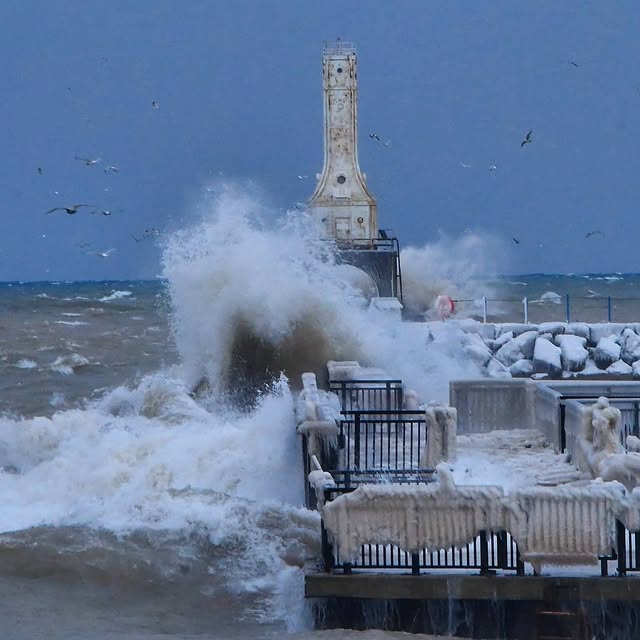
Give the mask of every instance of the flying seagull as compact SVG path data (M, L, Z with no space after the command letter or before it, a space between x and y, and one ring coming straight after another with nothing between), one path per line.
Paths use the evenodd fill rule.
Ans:
M530 130L526 135L524 139L522 140L521 144L521 148L525 146L527 144L532 142L532 137L531 139L532 134L532 130Z
M159 109L159 103L157 101L153 100L152 103L152 108L155 109Z
M298 175L297 178L301 180L306 179L310 176L306 175Z
M75 160L79 160L84 162L86 166L93 166L99 163L101 159L99 158L94 159L81 157L77 156L74 156Z
M98 213L99 213L105 216L109 216L113 213L112 212L111 210L103 209L97 209L95 210L90 212L92 215Z
M569 58L568 63L576 68L580 66L576 63L576 62Z
M490 171L495 171L497 168L497 166L493 164L490 164L488 167Z
M604 238L604 234L602 231L598 230L594 230L587 232L585 235L585 239L588 239L594 236L599 235L603 236Z
M512 237L513 242L518 245L520 244L520 240L518 238L514 237Z
M105 173L117 173L119 172L119 168L117 166L113 165L111 166L105 167L104 170Z
M41 167L38 167L37 170L38 174L41 175L42 175L43 171Z
M67 214L72 215L77 213L79 208L84 207L90 207L94 205L87 204L75 204L68 207L55 207L47 211L47 213L51 213L59 210L61 211L65 211Z
M105 258L109 257L109 255L117 249L113 248L103 251L91 251L86 253L89 255L95 255L99 257Z
M391 145L389 140L385 141L382 140L377 133L374 132L369 134L370 138L375 140L382 144L383 146L387 146Z
M151 239L149 238L157 236L161 233L157 228L153 227L145 229L141 237L137 237L133 234L130 236L138 243L144 240Z
M463 163L464 162L459 162L459 165L464 168L471 168L471 165Z

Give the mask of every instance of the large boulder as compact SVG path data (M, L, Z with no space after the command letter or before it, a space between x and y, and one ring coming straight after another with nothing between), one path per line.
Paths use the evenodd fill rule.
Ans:
M533 365L535 373L539 373L547 374L552 377L561 377L562 373L561 356L561 349L555 345L549 340L538 336L535 343L533 359Z
M508 367L517 361L524 358L524 355L516 339L513 339L502 346L496 351L495 358L504 365Z
M605 337L600 338L595 349L593 351L593 359L599 369L606 369L615 362L620 359L621 352L621 348L613 335L610 335Z
M555 337L556 335L565 333L566 324L561 322L545 322L538 325L538 330L539 334L551 333Z
M495 358L492 358L489 363L487 367L487 372L490 377L495 378L512 378L511 374L508 368Z
M561 359L562 367L565 371L574 372L582 371L584 369L589 353L585 347L586 343L586 339L576 335L565 334L556 336L556 343L561 349Z
M532 376L534 372L534 369L532 361L528 359L522 359L517 361L508 368L513 378L514 377L523 378Z
M471 358L473 360L482 366L486 366L489 361L492 357L491 349L487 346L482 338L477 334L467 334L465 337L464 350Z
M523 333L514 338L514 340L519 346L524 358L531 359L533 356L535 343L538 336L537 330L531 330Z
M631 364L636 361L640 360L640 337L632 329L628 328L622 332L623 343L621 357L627 364Z
M633 371L632 367L626 363L622 360L618 360L612 364L606 369L606 373L612 375L631 375Z
M498 336L504 333L511 332L515 338L516 337L526 332L533 331L537 331L537 325L520 323L506 323L501 326L498 332Z
M590 336L589 341L591 345L596 346L602 338L614 336L619 339L626 325L621 323L598 323L590 325Z
M590 328L589 324L576 322L577 323L570 323L566 325L565 333L582 337L589 341L590 337Z

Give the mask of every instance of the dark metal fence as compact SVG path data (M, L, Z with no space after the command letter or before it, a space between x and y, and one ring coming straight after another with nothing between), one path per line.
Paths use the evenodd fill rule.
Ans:
M405 411L342 411L343 417L339 426L338 445L343 451L343 468L334 470L361 473L373 473L377 471L401 471L416 470L420 468L420 461L427 445L427 430L423 412ZM332 474L334 469L328 469Z
M343 410L347 411L354 410L370 410L374 409L389 410L401 410L403 406L403 386L401 380L373 380L339 381L329 381L329 390L338 395Z
M474 299L455 299L456 316L469 317L486 322L522 322L526 323L557 322L633 322L637 319L640 306L640 297L594 296L590 297L565 294L548 298L530 299L526 297L516 298L490 299L485 297Z

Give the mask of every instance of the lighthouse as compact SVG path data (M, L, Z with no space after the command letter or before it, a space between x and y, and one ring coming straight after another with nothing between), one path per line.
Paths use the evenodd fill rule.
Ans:
M335 244L337 251L336 256L341 262L353 265L368 275L375 287L376 295L371 301L372 306L401 313L402 287L399 244L397 240L378 228L376 200L369 190L358 162L357 62L355 46L351 42L339 41L325 45L322 58L324 137L324 162L322 172L317 175L318 183L308 203L308 210L316 221L322 238Z
M317 175L318 183L309 203L309 210L319 223L324 238L341 241L360 241L378 238L376 200L367 187L364 175L361 171L358 163L357 112L357 58L354 43L339 41L325 45L322 60L323 88L324 148L324 162L322 172Z

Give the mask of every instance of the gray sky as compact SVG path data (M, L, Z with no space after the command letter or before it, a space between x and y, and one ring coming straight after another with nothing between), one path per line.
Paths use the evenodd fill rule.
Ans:
M421 245L443 234L456 237L471 228L502 238L511 255L508 272L640 271L637 260L640 231L640 1L514 0L416 1L187 0L21 0L0 5L0 55L3 60L0 143L3 158L0 176L0 280L144 278L159 274L159 254L152 241L137 243L130 237L152 226L162 230L184 224L199 188L218 175L252 180L265 190L273 207L287 207L312 195L314 180L298 180L298 174L314 176L322 164L321 54L323 41L339 37L357 43L359 60L360 164L379 203L380 226L393 228L403 245ZM44 215L50 207L84 202L114 211L111 216L59 213ZM107 260L86 254L74 244L86 242L94 249L118 248ZM86 167L74 155L103 158L98 166ZM368 138L371 131L392 142L385 148ZM533 142L520 149L520 141L532 129ZM585 240L584 234L597 228L606 234ZM109 176L102 169L114 163L120 172Z

